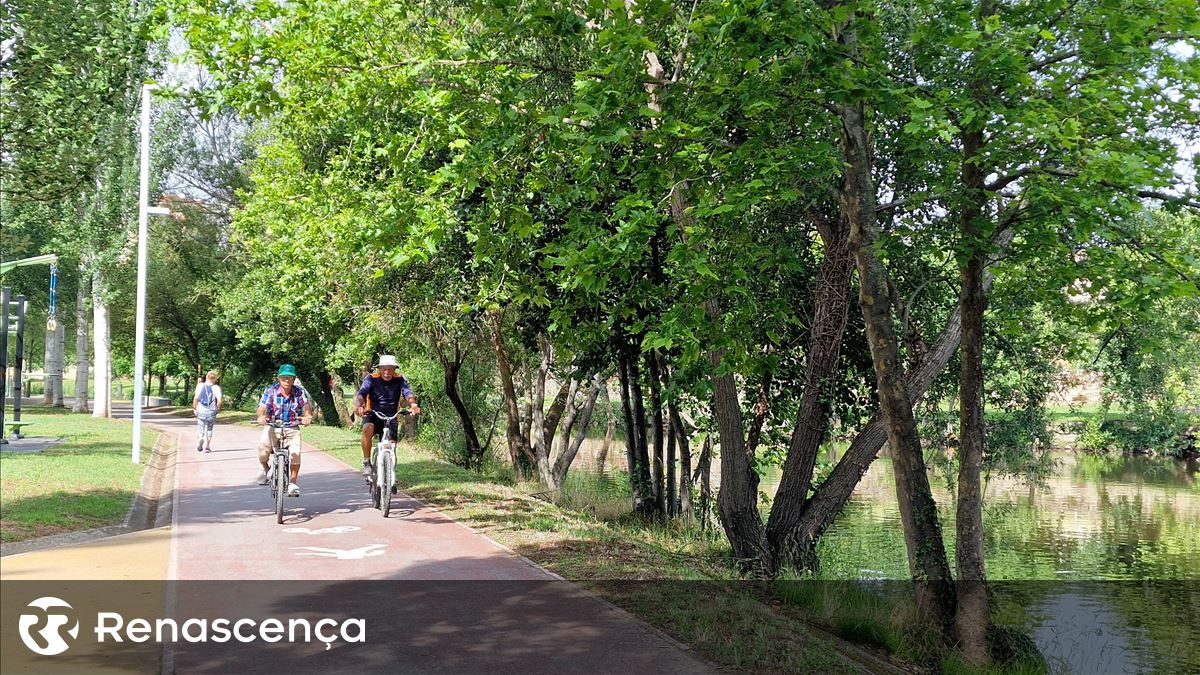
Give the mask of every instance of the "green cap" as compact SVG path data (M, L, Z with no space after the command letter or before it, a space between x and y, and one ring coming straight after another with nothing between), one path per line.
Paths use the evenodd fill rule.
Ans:
M280 377L287 376L296 377L297 374L295 368L292 364L284 364L280 366L276 377Z

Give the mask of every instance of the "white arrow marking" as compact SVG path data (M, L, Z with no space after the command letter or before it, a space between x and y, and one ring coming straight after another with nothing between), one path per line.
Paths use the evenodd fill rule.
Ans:
M337 526L317 529L311 529L304 527L295 527L283 529L283 532L290 533L315 535L326 534L343 534L359 530L360 528L356 526Z
M316 556L329 557L341 560L354 560L381 555L385 552L386 544L374 544L366 546L348 550L306 546L307 547L293 547L291 549L301 551L298 556Z

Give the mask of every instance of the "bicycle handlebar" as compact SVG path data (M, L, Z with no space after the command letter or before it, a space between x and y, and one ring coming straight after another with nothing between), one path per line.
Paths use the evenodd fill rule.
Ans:
M375 410L368 411L374 416L381 420L388 422L395 420L398 416L408 416L412 414L410 410L406 409L398 409L396 414L389 416L382 415L382 414Z
M267 421L264 425L255 420L255 426L259 426L279 428L290 428L283 425L283 420L277 417ZM304 426L303 417L301 417L296 420L298 426Z

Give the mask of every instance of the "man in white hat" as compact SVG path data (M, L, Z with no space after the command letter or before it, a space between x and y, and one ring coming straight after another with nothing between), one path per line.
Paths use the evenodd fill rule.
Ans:
M368 410L390 417L396 414L402 401L407 403L412 415L419 414L421 410L409 385L403 375L397 372L398 364L394 355L382 355L377 366L378 374L372 374L365 378L355 397L355 413L364 420L362 438L363 462L362 469L364 476L371 476L370 456L373 436L382 437L384 424L376 424L375 415L365 415ZM394 421L390 425L392 429L393 437L397 437L397 427Z

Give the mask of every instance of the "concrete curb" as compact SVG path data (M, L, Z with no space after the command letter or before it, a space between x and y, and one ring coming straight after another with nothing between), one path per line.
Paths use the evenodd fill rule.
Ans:
M151 454L147 467L124 524L131 531L156 527L170 522L170 512L172 507L171 490L179 442L176 434L159 430L159 435ZM165 511L165 523L162 516Z
M173 480L178 446L178 439L176 433L158 430L159 435L143 473L141 481L122 524L88 530L51 535L19 542L0 544L0 557L79 544L170 524L172 505Z

